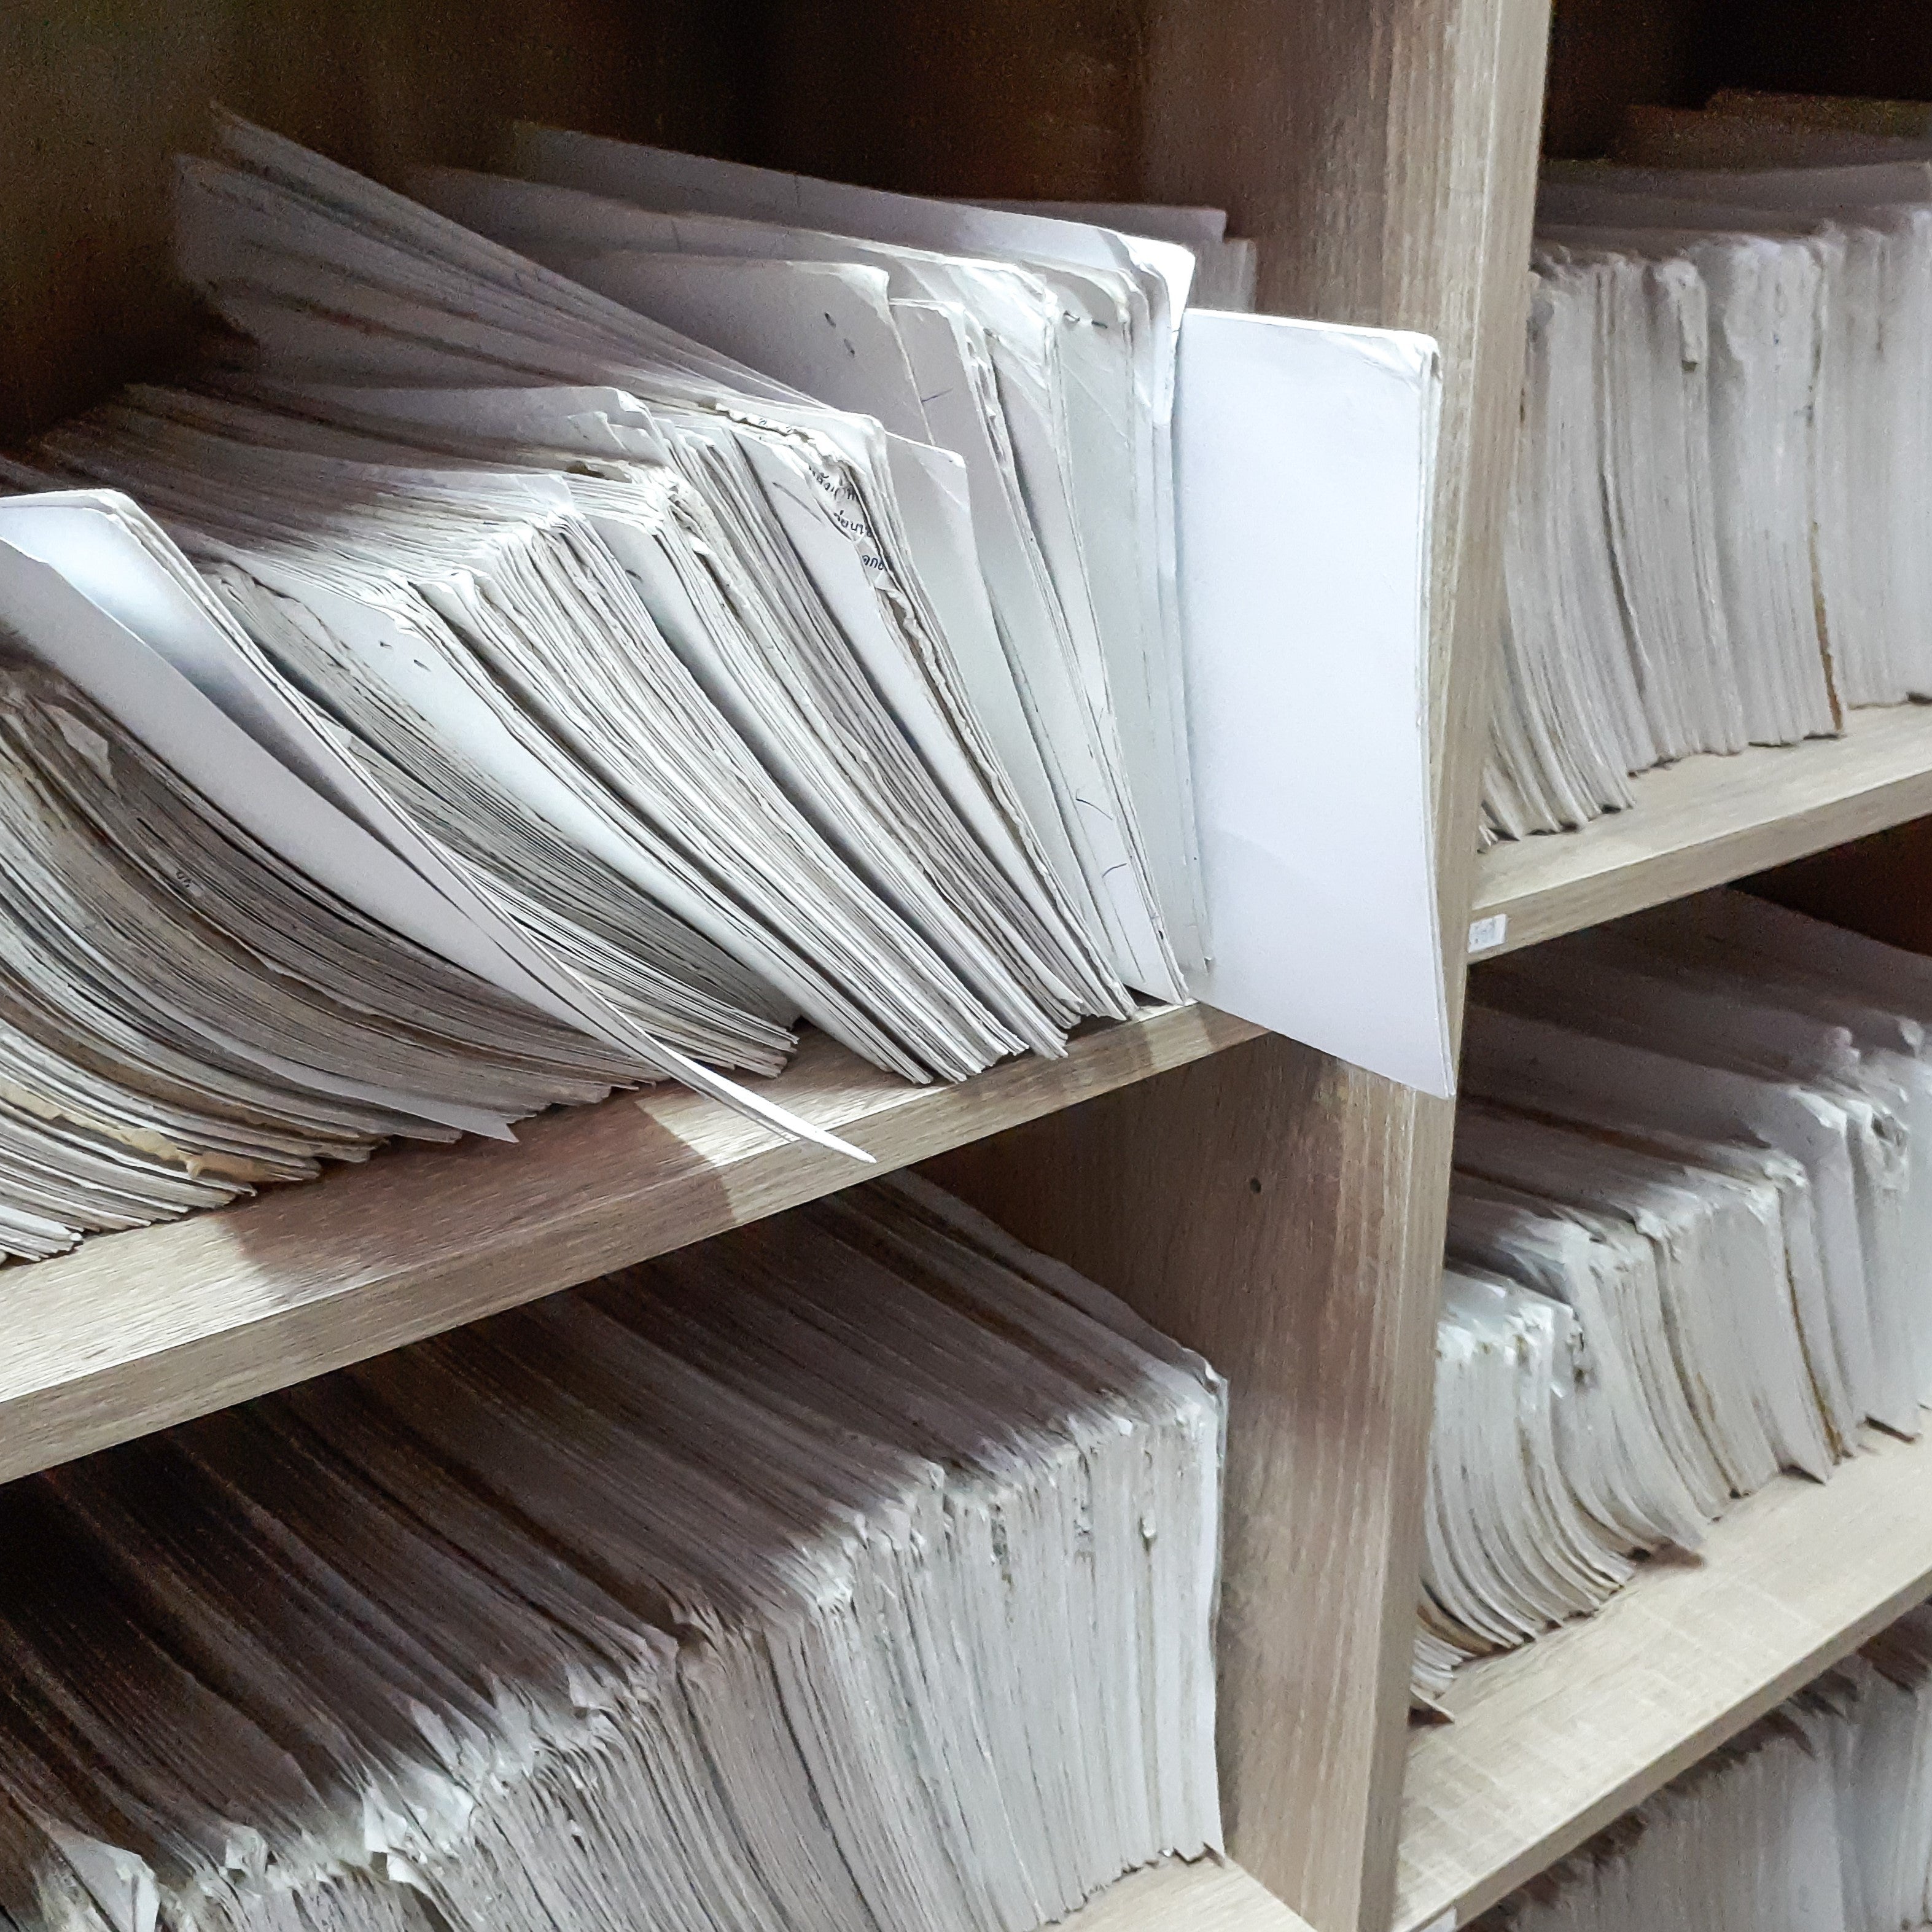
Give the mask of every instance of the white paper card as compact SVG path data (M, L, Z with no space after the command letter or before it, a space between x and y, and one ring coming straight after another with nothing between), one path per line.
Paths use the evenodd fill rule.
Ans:
M1434 868L1428 737L1427 604L1431 498L1441 379L1436 345L1421 335L1196 310L1183 322L1175 433L1180 570L1192 749L1212 956L1190 988L1206 1002L1373 1071L1442 1096L1454 1088Z

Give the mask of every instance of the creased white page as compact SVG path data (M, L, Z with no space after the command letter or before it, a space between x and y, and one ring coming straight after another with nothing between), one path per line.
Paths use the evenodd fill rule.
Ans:
M1175 432L1180 584L1191 743L1210 939L1210 960L1192 989L1210 1004L1406 1084L1444 1096L1454 1088L1434 872L1428 742L1427 574L1439 362L1434 342L1419 335L1196 310L1183 324Z
M52 567L8 542L0 542L0 625L16 631L32 650L73 680L226 813L283 857L373 918L488 979L514 973L514 964L389 850L271 754L150 646L88 599Z

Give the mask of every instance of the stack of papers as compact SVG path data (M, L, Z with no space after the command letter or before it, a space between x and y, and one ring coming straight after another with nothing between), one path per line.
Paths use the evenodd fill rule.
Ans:
M1629 775L1690 754L1834 734L1848 709L1932 694L1932 411L1924 373L1932 356L1932 150L1874 165L1846 165L1826 133L1750 119L1737 106L1704 120L1721 136L1722 161L1624 144L1651 165L1553 164L1541 188L1523 431L1507 550L1507 664L1493 718L1488 830L1510 836L1574 826L1632 802Z
M1866 1646L1477 1922L1483 1932L1904 1932L1932 1922L1932 1611L1910 1612Z
M326 1160L359 1160L389 1136L452 1141L461 1130L508 1138L510 1122L558 1102L591 1101L655 1070L513 998L368 914L388 890L407 890L403 867L236 732L211 734L206 754L230 759L236 787L255 786L257 823L310 814L280 848L218 808L56 668L11 650L0 655L0 894L5 898L4 1028L0 1028L0 1255L37 1258L70 1246L85 1232L130 1227L229 1200L260 1184L313 1177ZM329 890L322 866L305 874L286 850L333 836L346 865L368 865L360 901ZM775 1058L788 1036L766 1022L758 1042Z
M1872 1424L1913 1436L1932 1390L1932 1300L1919 1260L1932 1234L1932 963L1735 892L1719 892L1495 963L1472 986L1439 1343L1418 1689L1438 1694L1459 1657L1508 1647L1599 1604L1631 1574L1630 1558L1666 1544L1694 1550L1710 1520L1784 1469L1824 1480Z
M1174 972L1202 958L1175 573L1172 441L1176 328L1190 293L1194 256L1180 245L1045 215L922 200L524 124L509 143L510 181L424 172L412 189L431 205L608 296L807 391L827 356L846 370L847 406L874 413L889 398L904 433L956 456L964 468L987 587L1003 646L1028 703L1072 840L1099 799L1116 828L1082 860L1111 879L1129 933L1157 926ZM824 290L832 279L866 297L873 328L848 332Z
M218 372L195 390L136 387L3 465L22 496L0 500L0 611L24 706L7 748L23 912L7 935L35 1009L8 1078L0 1252L32 1255L363 1154L389 1133L494 1132L544 1106L670 1075L779 1129L841 1147L727 1076L779 1070L800 1017L908 1079L960 1078L1021 1049L1056 1054L1082 1018L1130 1015L1136 992L1177 999L1200 946L1174 613L1169 418L1186 251L1037 217L970 217L1106 257L1082 272L952 260L1010 311L998 341L956 302L911 303L902 339L878 268L728 262L715 311L678 311L843 406L830 406L258 130L224 122L233 163L182 164L182 266L261 346L252 370ZM1009 514L935 439L904 344L928 322L968 343L985 394L972 407ZM36 866L66 880L65 844L104 837L118 895L141 894L142 940L111 953L84 932L104 908L36 894ZM988 519L1010 538L1040 622L1023 640L982 572ZM1174 919L1154 884L1111 695L1131 667L1132 736ZM168 872L224 916L222 973L170 899ZM44 701L86 742L102 798L52 766L81 756L32 706ZM992 386L1009 338L1034 343L1016 398L1008 411ZM172 814L151 823L113 772L125 761ZM1075 284L1102 318L1064 316ZM868 317L886 355L860 356Z
M962 1079L1021 1051L1059 1055L1075 1026L1193 995L1435 1092L1451 1084L1430 811L1426 646L1438 358L1424 338L1189 308L1198 256L1238 299L1252 265L1210 210L980 208L856 190L542 129L518 134L508 176L426 172L413 200L225 116L220 158L178 164L178 265L228 328L186 384L134 386L1 464L0 626L295 878L477 982L589 1077L466 1111L374 1052L318 1069L394 1118L488 1132L551 1100L668 1076L787 1134L855 1154L734 1077L779 1071L802 1022L907 1080ZM8 1195L32 1252L214 1196L172 1180L111 1209L65 1172ZM160 1136L199 1186L202 1154L124 1096L130 1132ZM128 1049L74 1018L68 1058L111 1063ZM66 1117L34 1087L26 1112Z
M1217 1846L1211 1653L1223 1400L1213 1372L1098 1289L916 1180L848 1195L356 1369L7 1488L7 1540L34 1558L11 1570L0 1614L10 1696L0 1710L0 1913L9 1925L124 1932L192 1928L568 1928L788 1926L1028 1932L1141 1862Z
M1025 894L1061 882L1058 920L1095 931L1115 982L1172 999L1200 950L1173 566L1171 439L1174 326L1192 270L1186 250L1073 224L883 196L908 224L956 244L954 255L729 218L772 195L759 171L533 130L518 150L567 188L431 175L416 183L464 226L259 130L228 122L226 163L182 164L178 203L182 267L218 312L259 346L258 368L338 393L268 399L332 422L357 404L356 424L421 446L430 428L497 443L518 442L563 469L585 445L664 494L713 554L727 600L743 602L748 576L778 608L766 622L795 652L801 627L836 638L878 707ZM677 212L673 221L616 197L626 190ZM847 191L825 186L827 219L846 210ZM656 614L686 656L674 609ZM391 393L344 399L343 380Z

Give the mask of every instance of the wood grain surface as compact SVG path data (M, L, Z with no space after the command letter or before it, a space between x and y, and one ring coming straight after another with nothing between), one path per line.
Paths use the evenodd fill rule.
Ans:
M1200 1280L1161 1288L1156 1305L1180 1318L1200 1299L1190 1323L1212 1336L1249 1412L1232 1446L1222 1719L1224 1777L1234 1856L1324 1932L1384 1927L1394 1893L1412 1607L1417 1579L1452 1108L1281 1046L1250 1051L1252 1095L1219 1081L1164 1083L1199 1094L1170 1135L1148 1114L1137 1140L1184 1149L1204 1113L1270 1125L1274 1202L1247 1240L1259 1270L1217 1280L1222 1246L1210 1239ZM1500 532L1518 422L1528 292L1527 260L1550 8L1538 0L1150 0L1141 75L1144 155L1132 190L1138 197L1226 206L1232 232L1257 241L1262 309L1429 332L1442 346L1445 382L1432 575L1431 712L1439 887L1444 933L1464 932L1500 596ZM1156 1232L1155 1209L1129 1204L1130 1223ZM1451 1010L1460 1015L1461 962L1449 961Z
M1455 1721L1412 1733L1404 1804L1395 1932L1420 1932L1451 1910L1465 1923L1847 1654L1932 1590L1932 1436L1909 1444L1886 1437L1822 1485L1789 1476L1737 1505L1714 1526L1701 1557L1654 1558L1605 1608L1516 1652L1465 1668L1444 1701Z
M1304 1922L1238 1866L1208 1857L1188 1864L1171 1861L1132 1874L1118 1881L1062 1922L1068 1932L1309 1932Z
M877 1157L877 1168L803 1143L789 1143L686 1089L668 1086L527 1123L516 1147L470 1139L454 1147L387 1150L365 1165L171 1224L91 1238L68 1256L0 1269L0 1480L31 1472L331 1370L696 1240L1252 1038L1257 1029L1203 1007L1167 1008L1080 1035L1062 1060L1019 1058L958 1086L914 1087L866 1066L821 1036L809 1034L793 1067L766 1090L814 1124L836 1131Z
M1699 755L1636 778L1635 806L1570 832L1543 835L1496 845L1478 860L1472 918L1507 915L1506 951L1704 890L1932 812L1932 706L1916 704L1853 712L1845 736L1790 747L1755 748L1732 756Z

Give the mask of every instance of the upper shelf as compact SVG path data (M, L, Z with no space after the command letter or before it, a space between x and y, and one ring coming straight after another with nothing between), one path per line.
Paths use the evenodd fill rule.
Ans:
M867 1067L820 1036L808 1034L791 1067L765 1090L799 1114L856 1143L878 1159L874 1168L805 1143L788 1142L685 1088L668 1085L528 1122L515 1146L471 1139L453 1146L392 1149L311 1184L275 1189L225 1210L88 1240L69 1256L0 1270L0 1480L49 1466L402 1345L728 1229L1252 1039L1260 1030L1203 1006L1161 1008L1076 1036L1064 1060L1018 1058L958 1086L915 1087Z
M1636 805L1571 832L1537 836L1497 845L1477 863L1474 920L1507 915L1505 938L1481 956L1514 949L1702 890L1932 812L1932 707L1910 705L1855 712L1844 737L1786 748L1757 748L1731 757L1696 756L1636 779Z
M1461 1670L1444 1702L1455 1721L1412 1732L1405 1781L1395 1932L1468 1922L1835 1663L1932 1590L1932 1436L1908 1444L1888 1438L1837 1471L1826 1485L1789 1476L1735 1506L1714 1528L1701 1558L1657 1558L1601 1610L1514 1652Z

